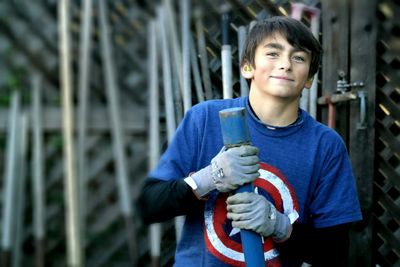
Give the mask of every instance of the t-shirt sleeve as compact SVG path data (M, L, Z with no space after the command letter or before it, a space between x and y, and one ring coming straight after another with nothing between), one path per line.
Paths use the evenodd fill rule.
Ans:
M333 139L332 143L324 144L328 147L324 151L324 155L322 155L322 166L317 185L313 193L310 206L311 218L313 225L318 228L325 227L362 220L356 188L355 181L352 171L350 160L345 145L339 137Z
M187 177L192 171L196 171L195 168L199 146L199 140L201 133L198 128L198 121L195 120L201 120L201 113L196 116L191 108L187 113L178 127L172 140L163 154L156 168L150 172L148 176L154 178L166 181L179 178Z

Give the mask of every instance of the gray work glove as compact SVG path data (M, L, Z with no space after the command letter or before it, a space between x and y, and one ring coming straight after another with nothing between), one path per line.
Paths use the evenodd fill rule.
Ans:
M227 150L224 148L211 160L211 164L208 166L191 175L197 186L196 192L201 198L209 192L215 189L221 192L226 192L231 191L246 183L253 182L260 175L258 171L260 167L258 155L259 149L253 146L247 145L231 148Z
M263 236L272 236L275 241L281 241L287 238L290 234L292 227L289 218L285 215L277 211L273 204L268 201L265 197L252 192L247 192L243 193L238 193L227 198L227 218L232 220L232 227L242 229L252 230Z
M237 147L231 148L227 150L223 150L212 159L211 166L212 171L211 173L213 181L218 191L223 192L228 192L233 190L246 183L253 182L260 175L258 171L260 167L259 164L259 156L258 158L259 149L250 145L244 145Z

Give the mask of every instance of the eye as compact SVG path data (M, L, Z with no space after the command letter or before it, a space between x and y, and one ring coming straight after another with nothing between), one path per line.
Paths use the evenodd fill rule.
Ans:
M268 52L265 54L269 57L277 57L280 55L276 52Z
M305 57L297 55L295 56L293 56L293 60L297 62L305 62L306 61Z

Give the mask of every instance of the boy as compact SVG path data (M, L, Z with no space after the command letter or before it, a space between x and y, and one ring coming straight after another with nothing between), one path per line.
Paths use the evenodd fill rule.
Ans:
M178 128L175 137L161 158L159 164L149 175L139 200L140 210L145 223L162 221L184 214L186 219L181 239L177 247L174 267L197 266L245 266L239 233L241 228L251 230L262 235L266 266L300 266L306 262L316 266L346 266L349 223L362 219L350 163L344 143L336 132L317 122L299 107L299 98L304 87L310 87L312 76L317 72L321 56L321 46L306 26L296 20L286 17L274 17L257 23L248 34L241 63L241 74L250 81L250 96L226 100L213 100L196 105L188 112ZM222 109L245 106L252 145L220 150L223 146L218 112ZM255 192L233 194L229 192L248 182L254 182Z

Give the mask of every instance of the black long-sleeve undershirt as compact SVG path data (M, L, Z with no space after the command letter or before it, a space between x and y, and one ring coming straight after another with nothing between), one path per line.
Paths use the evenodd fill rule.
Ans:
M155 178L147 178L137 202L137 208L143 222L146 224L165 221L173 218L176 216L185 215L194 212L203 212L199 209L204 206L204 201L200 201L195 195L190 187L183 179L179 179L167 181L163 181Z

